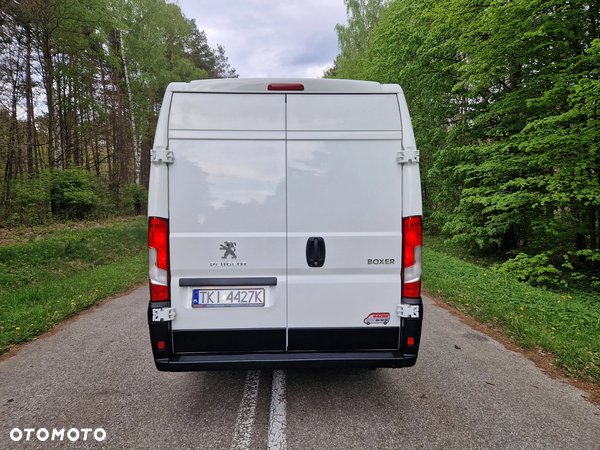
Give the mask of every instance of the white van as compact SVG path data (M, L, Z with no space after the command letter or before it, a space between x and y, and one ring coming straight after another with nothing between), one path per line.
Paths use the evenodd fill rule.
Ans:
M421 279L422 210L419 159L405 98L400 87L372 82L322 79L222 79L170 84L163 100L153 148L149 192L149 254L151 299L148 313L152 348L157 369L168 371L313 367L407 367L416 363L422 324Z

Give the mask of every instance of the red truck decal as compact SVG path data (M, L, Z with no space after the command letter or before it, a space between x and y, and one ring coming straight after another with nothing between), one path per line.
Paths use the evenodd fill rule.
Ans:
M390 318L390 313L371 313L368 317L364 319L364 323L368 325L373 324L382 324L386 325L389 322Z

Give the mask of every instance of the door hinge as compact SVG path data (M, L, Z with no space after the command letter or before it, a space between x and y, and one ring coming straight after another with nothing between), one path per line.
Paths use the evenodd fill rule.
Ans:
M175 317L175 308L167 307L162 308L158 308L152 309L152 321L155 322L172 321Z
M151 149L151 161L155 163L165 163L163 164L173 163L174 157L173 151L168 150L158 148L160 149Z
M405 149L399 152L398 151L397 160L398 164L409 163L413 162L417 164L420 160L420 154L419 150L415 149Z
M419 318L419 305L401 304L399 304L397 309L397 313L399 317L406 318Z

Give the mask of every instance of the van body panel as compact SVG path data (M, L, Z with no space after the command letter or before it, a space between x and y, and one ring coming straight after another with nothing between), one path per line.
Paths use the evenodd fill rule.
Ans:
M172 330L285 329L287 316L286 281L286 217L285 97L281 95L182 94L174 93L169 126L169 146L178 161L169 167L171 180L185 180L185 182L171 182L169 189L170 218L171 304L179 312L171 324ZM212 285L180 286L180 279L247 278L266 276L277 278L277 285L264 285L265 305L260 307L193 307L194 289L214 290ZM190 348L189 342L184 345L177 341L179 334L174 334L174 348ZM259 139L239 139L240 134L253 133ZM231 253L225 250L226 242L233 245ZM214 348L206 345L199 343L198 348ZM258 288L251 284L248 289Z
M403 165L403 174L404 178L403 189L403 217L415 216L423 215L422 206L420 171L417 163L413 163ZM416 142L406 100L402 91L398 92L398 100L401 118L403 132L402 145L403 150L408 150L417 151Z
M197 94L175 93L173 95L169 125L169 130L229 130L266 131L285 130L285 99L283 94L270 95L266 94L233 94L203 93Z
M402 166L395 163L401 144L401 125L396 95L317 95L289 96L288 104L288 135L288 325L290 329L302 329L367 327L364 321L371 313L384 311L390 314L389 327L400 327L400 321L394 310L402 297L400 281L402 234ZM305 254L307 239L312 236L322 237L326 247L326 258L323 267L315 268L307 266ZM294 342L298 334L290 332L287 345L306 349L307 342L320 342L306 339L304 343ZM314 350L325 350L329 340L323 340ZM372 264L373 260L381 260L388 264ZM396 348L399 337L396 329ZM383 121L377 112L383 112Z
M168 207L169 203L168 196L169 189L168 178L169 173L168 168L165 164L152 163L149 177L148 214L151 217L159 217L168 218ZM163 100L164 107L161 109L158 120L154 143L154 150L165 150L168 146L168 125L172 93L167 91Z
M292 80L283 78L275 79L253 78L247 79L224 79L202 80L193 81L189 83L171 83L167 89L172 91L201 92L254 93L254 92L263 93L270 95L278 95L279 91L267 91L267 85L274 83L301 83L305 88L304 92L327 92L380 93L384 85L374 82L351 80L315 79L298 79Z
M304 367L407 367L416 363L422 318L399 317L398 305L403 302L422 306L420 299L402 299L403 219L422 212L418 162L400 160L400 153L408 149L418 154L403 93L399 86L348 80L311 80L251 79L247 80L205 80L189 83L173 83L168 87L160 114L154 148L163 158L152 159L149 194L149 215L168 219L169 300L151 303L148 313L155 364L163 371ZM305 91L284 92L266 90L270 83L303 83ZM235 295L254 295L255 302L239 305L226 302Z
M335 351L339 352L358 351L367 351L398 350L398 343L399 327L395 326L384 326L386 327L336 328L290 328L288 332L288 352L300 352L313 351L317 349L320 351Z
M289 131L401 131L400 117L396 95L390 94L375 95L351 94L308 94L306 95L289 95L288 102L288 111L287 126Z
M245 329L193 330L174 331L174 352L178 354L195 353L209 353L213 352L226 353L255 352L286 352L286 329L266 329L262 328L256 329Z

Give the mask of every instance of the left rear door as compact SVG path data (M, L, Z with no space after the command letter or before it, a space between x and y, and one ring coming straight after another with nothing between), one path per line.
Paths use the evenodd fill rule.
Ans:
M172 323L174 352L179 353L197 352L286 351L287 288L286 279L286 190L285 95L270 94L174 93L169 124L169 147L175 154L174 163L169 165L169 215L170 237L171 302L176 311L176 317Z

